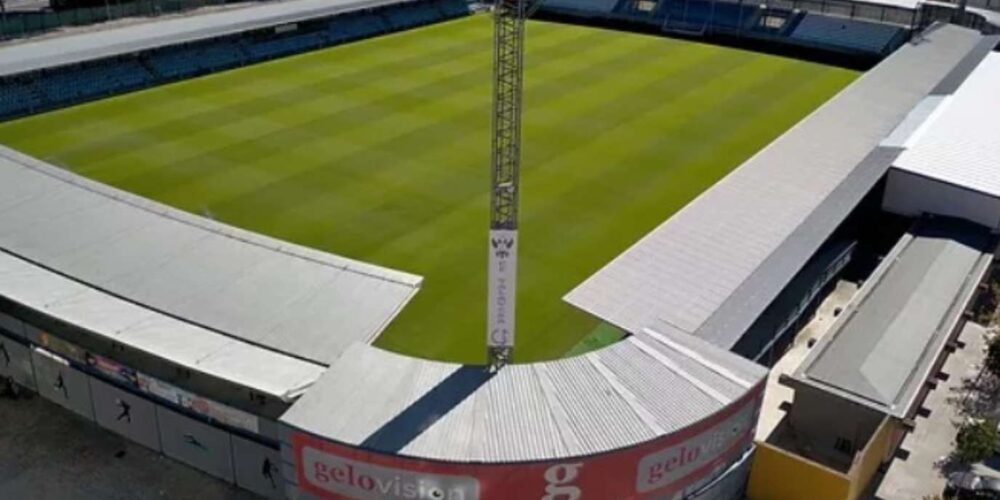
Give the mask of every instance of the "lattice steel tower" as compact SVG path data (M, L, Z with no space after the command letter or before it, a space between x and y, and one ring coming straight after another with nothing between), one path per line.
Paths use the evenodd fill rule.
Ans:
M494 69L491 176L491 214L489 247L487 348L490 367L495 370L510 362L513 356L515 329L515 309L517 266L517 235L519 171L521 156L521 129L525 20L527 16L527 0L494 0Z

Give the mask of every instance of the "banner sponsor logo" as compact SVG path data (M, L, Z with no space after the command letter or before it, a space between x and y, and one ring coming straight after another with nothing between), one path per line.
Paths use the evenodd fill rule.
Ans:
M721 457L727 456L727 452L748 438L755 424L757 407L753 405L747 405L718 424L704 432L685 441L644 456L639 460L636 488L637 492L647 492L664 487L690 474L699 468L717 465L713 463Z
M138 372L137 380L140 390L225 424L255 433L259 433L259 420L256 416L197 395L175 386Z
M180 389L152 377L139 373L137 377L140 390L168 401L172 403L179 404L179 393Z
M579 462L578 463L560 464L549 467L544 474L544 478L546 482L545 493L540 500L579 500L583 495L582 491L579 486L575 484L580 475L580 472L584 464Z
M357 499L475 500L479 498L478 482L473 477L413 472L405 470L380 466L335 455L310 447L304 447L301 452L302 466L306 480L313 486L329 492Z
M489 251L488 328L487 344L491 347L512 347L514 343L515 328L514 319L515 315L517 242L517 230L490 230Z
M70 360L80 363L84 363L85 359L83 350L73 344L39 329L38 340L39 344L51 352L58 354Z
M86 364L93 369L102 373L106 376L121 383L134 387L138 387L138 375L136 371L122 364L107 358L88 352L85 355Z

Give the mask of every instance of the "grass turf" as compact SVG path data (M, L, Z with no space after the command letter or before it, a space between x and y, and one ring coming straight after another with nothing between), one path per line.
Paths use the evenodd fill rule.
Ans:
M377 341L379 346L423 357L480 362L484 357L491 61L491 24L487 17L477 16L130 94L0 125L0 142L120 188L229 223L327 251L424 275L424 288ZM528 29L525 130L518 313L518 361L537 360L585 350L589 334L615 339L596 320L561 301L566 292L855 78L852 71L728 48L597 29L533 22Z

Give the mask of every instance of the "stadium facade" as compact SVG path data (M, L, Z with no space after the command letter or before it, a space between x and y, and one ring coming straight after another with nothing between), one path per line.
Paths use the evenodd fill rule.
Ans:
M935 95L960 88L997 45L997 38L971 29L938 24L925 29L920 21L903 26L885 23L893 35L863 50L865 57L886 57L866 74L566 295L565 301L630 333L625 339L596 351L565 359L509 366L493 374L479 367L409 357L379 349L371 343L420 289L422 277L312 250L208 220L89 180L5 147L0 154L0 374L102 427L261 495L276 498L734 498L744 493L755 448L754 436L767 373L765 362L851 253L838 231L874 202L887 207L911 217L936 212L977 222L999 220L992 179L954 180L945 169L928 174L920 149L893 144L891 137L916 113L941 116L941 134L968 121L957 96L954 106L928 108ZM156 34L133 26L0 48L1 115L16 116L467 13L448 2L328 2L294 1L163 22ZM929 189L976 206L961 210L913 203ZM842 51L844 38L820 38L822 21L808 21L810 43ZM799 28L773 28L769 13L754 11L751 16L778 37L793 37ZM816 16L860 29L854 20L818 10ZM610 19L623 2L598 13ZM965 202L971 192L986 202Z

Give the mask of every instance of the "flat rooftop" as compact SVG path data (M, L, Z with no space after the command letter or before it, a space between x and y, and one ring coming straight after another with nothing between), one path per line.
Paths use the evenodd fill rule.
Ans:
M4 298L36 309L52 318L68 323L123 346L156 356L168 362L286 401L295 399L327 370L325 365L292 357L164 315L101 291L4 252L0 252L0 293ZM36 341L22 321L0 312L0 323L6 331L27 341Z
M994 52L985 57L953 95L941 97L939 103L907 140L909 147L894 163L895 168L993 196L1000 196L1000 135L997 131L997 118L1000 114L1000 99L997 94L1000 87L1000 53Z
M796 381L832 392L890 415L901 417L907 414L913 401L961 316L992 258L993 236L984 228L958 220L939 218L922 222L902 238L839 317L831 332L824 336L792 376Z
M4 296L37 310L71 322L75 316L60 317L56 314L71 307L75 314L100 315L106 326L87 321L96 333L115 336L149 327L149 315L175 325L182 322L208 334L205 343L225 336L260 350L326 365L353 343L372 341L419 289L420 277L293 245L196 216L100 184L0 146L0 250L10 265L10 274L0 287L18 285ZM153 354L172 360L176 351L198 350L199 338L178 333L174 341L163 344ZM16 280L19 271L31 267L31 273L49 273L51 280ZM56 283L74 290L59 294L39 292ZM131 313L116 319L112 312L126 307ZM231 362L240 365L238 352L233 352ZM89 310L80 309L85 297Z

